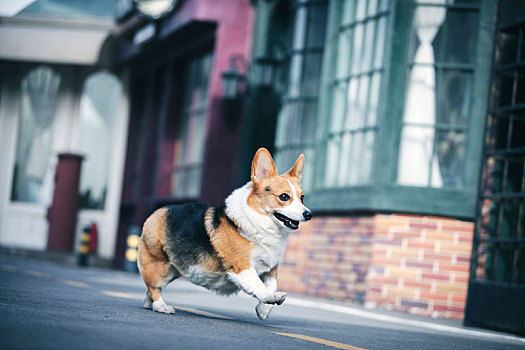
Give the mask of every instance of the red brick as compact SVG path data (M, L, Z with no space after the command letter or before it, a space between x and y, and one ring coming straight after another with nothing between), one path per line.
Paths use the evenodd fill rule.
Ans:
M408 297L415 297L415 290L410 288L401 288L389 287L387 290L387 296Z
M450 265L439 264L439 271L453 271L468 272L470 267Z
M434 231L428 231L430 232L426 232L425 235L426 239L432 239L440 241L448 241L452 242L454 237L455 236L451 233L442 233Z
M433 268L433 264L431 263L422 262L418 261L408 260L406 262L406 266L409 267L418 267L427 269L431 269Z
M396 278L390 278L378 276L375 276L368 279L369 283L375 283L384 284L397 285L398 281L398 279Z
M406 231L404 232L394 232L393 234L393 238L396 239L400 239L412 237L419 237L421 236L420 232L412 232Z
M470 263L470 256L462 256L458 255L456 260L459 262L466 262Z
M460 312L464 312L464 307L452 306L442 305L438 304L434 304L433 309L437 311L445 311Z
M433 293L421 292L420 295L420 299L435 300L444 300L444 301L448 300L448 294L446 293Z
M468 226L464 226L454 225L456 226L450 225L444 225L442 228L443 231L458 231L469 232L469 233L473 232L473 225Z
M469 237L460 237L458 238L460 242L472 243L471 242L473 241L473 237L471 236Z
M439 274L427 273L423 273L422 275L422 279L426 279L443 280L449 280L450 276L449 275Z
M424 223L414 222L410 222L410 227L416 228L431 229L437 229L437 224L433 223Z
M381 293L382 291L382 287L371 287L373 288L369 288L368 291L370 292L377 293Z
M468 274L467 277L455 276L454 281L458 282L462 282L462 283L470 281L469 280Z
M425 260L432 260L449 261L449 263L452 259L452 255L447 253L437 253L426 251L425 251L423 255Z
M471 245L465 244L456 245L452 244L441 244L440 249L440 251L447 251L462 252L467 253L471 251Z
M461 303L465 303L466 301L466 296L453 296L452 300L455 302Z
M431 283L428 283L410 280L405 279L403 282L403 285L407 287L413 287L421 289L430 289L431 287Z
M436 244L428 242L412 241L408 240L407 245L409 247L419 248L423 248L431 250L433 250Z

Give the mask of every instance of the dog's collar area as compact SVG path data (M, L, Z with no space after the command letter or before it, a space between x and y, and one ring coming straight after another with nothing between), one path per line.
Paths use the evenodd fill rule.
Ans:
M286 216L277 212L274 212L273 215L279 220L284 223L285 226L293 230L294 230L298 229L299 225L299 221L293 220Z

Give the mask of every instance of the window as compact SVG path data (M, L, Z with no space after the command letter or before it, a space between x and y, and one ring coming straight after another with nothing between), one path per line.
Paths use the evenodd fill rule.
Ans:
M295 12L295 20L293 38L293 46L289 53L289 77L287 90L283 99L283 106L279 116L277 128L275 157L277 166L280 171L286 171L295 161L300 153L304 153L306 158L312 166L306 167L303 176L303 187L306 191L310 189L312 185L315 154L315 145L318 98L320 82L327 12L328 1L299 1L294 4Z
M53 177L53 170L50 164L53 155L52 151L53 141L53 127L58 104L61 75L48 66L39 66L28 73L22 80L21 85L16 156L11 197L13 201L19 201L45 204L50 201Z
M418 1L413 16L409 63L408 84L404 112L398 171L398 180L401 185L460 188L464 185L467 127L471 111L472 89L479 17L476 1L458 2L441 0L432 2Z
M199 196L200 191L200 185L202 174L202 166L204 153L206 125L208 110L208 83L212 62L212 53L207 53L190 61L187 70L188 74L185 83L184 96L181 115L175 145L175 167L173 175L173 193L175 197L183 198Z
M381 88L384 72L384 59L387 34L390 0L359 1L346 1L339 4L341 14L337 30L337 47L335 75L330 87L332 92L331 105L333 105L328 123L326 157L329 165L325 168L323 187L348 187L368 183L371 179L374 141L378 125L378 111Z
M104 72L98 72L86 78L80 103L80 146L81 152L85 157L81 168L80 187L80 207L87 209L104 209L107 190L107 185L110 167L111 151L113 147L115 116L117 112L122 91L120 81L111 74Z
M482 142L482 135L487 103L495 5L495 1L463 0L334 0L329 2L327 17L326 39L319 90L315 97L316 108L295 112L302 117L294 117L292 103L285 103L277 131L279 152L296 145L294 157L301 150L312 153L305 169L313 173L308 175L309 207L317 211L391 211L470 218L474 217ZM294 72L290 69L289 90L293 92ZM308 113L313 113L312 119L304 119ZM294 45L299 41L295 35ZM311 135L304 131L312 129ZM307 123L314 120L312 127ZM289 92L286 97L295 96Z

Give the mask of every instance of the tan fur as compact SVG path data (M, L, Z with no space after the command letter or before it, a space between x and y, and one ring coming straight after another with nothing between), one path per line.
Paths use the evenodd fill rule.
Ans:
M236 227L229 222L225 217L221 218L219 225L215 230L213 226L213 214L214 208L209 208L205 217L205 226L210 237L211 243L221 259L225 269L229 272L239 273L244 270L249 269L251 264L250 259L250 253L252 248L252 244L248 240L241 236ZM208 258L207 264L212 264L212 268L214 267L213 263Z
M272 277L276 279L277 279L278 271L278 266L280 265L277 265L271 269L267 274L268 277Z
M141 268L141 273L144 281L148 289L148 294L153 301L157 301L160 297L160 291L166 284L170 282L173 277L174 272L170 265L168 258L165 252L166 238L166 216L167 208L161 208L153 213L144 223L139 250L139 260Z
M283 207L290 205L294 199L292 190L287 180L291 182L299 198L303 193L300 184L300 180L296 177L289 176L288 174L283 174L283 175L261 180L256 184L254 184L254 189L247 198L248 205L261 214L271 214L276 208ZM290 196L291 200L284 202L279 200L279 196L284 193Z

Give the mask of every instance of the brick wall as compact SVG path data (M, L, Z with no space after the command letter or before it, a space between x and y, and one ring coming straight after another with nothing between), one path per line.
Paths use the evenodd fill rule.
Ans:
M282 265L279 270L279 288L287 291L301 293L309 296L343 300L351 299L360 302L364 302L366 294L366 278L371 256L371 245L374 229L374 217L348 218L328 217L314 219L307 223L301 223L301 229L295 232L290 236Z
M405 311L433 317L462 318L465 305L473 230L473 223L443 218L402 215L377 215L365 217L329 217L315 218L311 222L301 224L301 229L291 235L279 273L279 289L315 297L358 302L370 307L380 307Z

